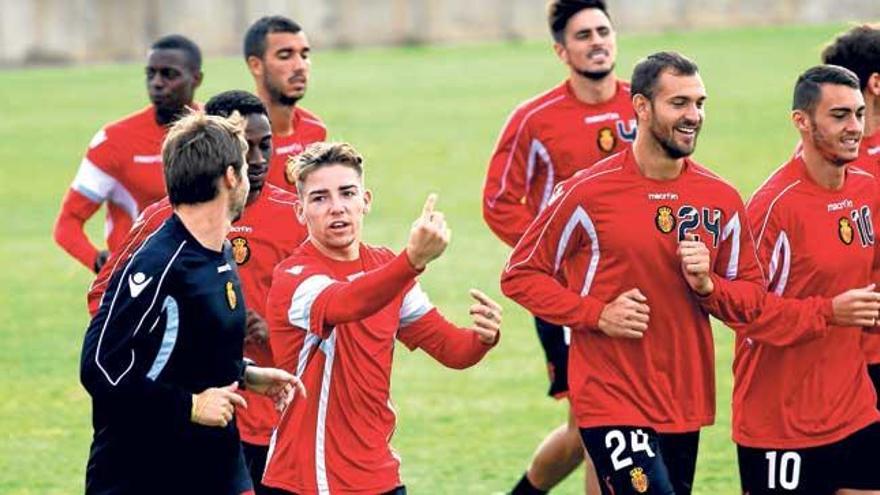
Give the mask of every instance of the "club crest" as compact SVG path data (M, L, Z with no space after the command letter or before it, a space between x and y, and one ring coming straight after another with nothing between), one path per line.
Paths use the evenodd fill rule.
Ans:
M637 493L646 493L649 486L649 482L648 478L645 474L643 468L637 467L630 471L631 481L632 485L634 489Z
M227 281L225 286L226 290L227 301L230 309L235 310L237 303L237 297L236 293L234 289L234 285L231 281Z
M233 258L237 265L242 265L250 259L251 253L248 241L245 237L236 237L231 240Z
M655 224L658 230L665 234L669 233L676 227L676 219L672 214L672 209L667 206L660 206L657 211L657 214L655 218Z
M615 147L617 143L617 139L614 133L611 128L607 127L602 127L599 131L597 139L597 144L600 150L606 153L610 153Z
M843 217L838 220L838 235L840 240L846 245L850 245L853 240L853 235L854 233L851 221L847 218Z

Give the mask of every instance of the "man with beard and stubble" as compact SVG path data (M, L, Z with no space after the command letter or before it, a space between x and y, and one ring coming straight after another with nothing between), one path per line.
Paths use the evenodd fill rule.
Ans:
M632 107L629 84L618 79L614 72L617 51L616 34L603 0L554 0L548 3L548 21L556 54L568 69L568 78L549 91L527 101L516 108L506 123L491 159L483 192L483 216L492 231L504 242L512 247L517 243L528 226L544 208L555 185L603 159L628 147L635 136L635 115ZM538 447L527 470L513 490L514 495L544 493L558 484L585 459L577 427L569 406L569 420L549 433ZM546 358L550 384L548 395L557 399L568 399L568 370L569 330L535 316L535 327ZM594 472L587 457L586 489L588 493L599 493Z
M760 261L769 277L769 289L780 296L801 298L831 295L848 287L861 287L874 298L864 304L862 321L787 342L774 342L748 336L749 325L737 339L734 365L733 438L737 445L743 493L758 494L789 493L818 494L846 490L880 490L874 452L880 441L880 415L862 347L863 327L875 326L880 306L880 294L875 293L873 272L878 256L873 228L878 205L878 186L875 176L851 165L858 156L865 109L857 75L842 67L826 65L811 68L798 77L793 96L792 121L801 135L802 151L769 177L749 201L747 210ZM790 326L790 322L780 321L778 326Z
M200 50L191 40L179 35L170 35L161 38L151 45L146 68L146 82L151 105L116 122L107 125L94 136L70 188L65 196L54 227L54 239L62 248L88 268L97 273L112 252L118 248L141 211L166 195L161 158L161 145L168 128L188 107L193 107L193 94L203 79ZM85 234L84 225L104 203L108 204L105 232L106 249L97 249Z
M259 19L250 26L244 38L244 54L248 68L254 79L257 94L267 108L272 127L274 149L267 179L269 183L295 193L296 187L285 175L288 158L300 153L308 144L326 140L327 131L322 121L312 113L296 105L305 95L309 77L311 61L311 48L306 34L298 24L284 16L267 16Z
M850 165L863 169L876 177L880 176L880 25L863 25L855 27L840 35L822 51L822 63L837 65L853 71L859 77L862 95L865 101L864 131L859 150L859 157ZM866 351L869 372L878 395L878 407L880 407L880 335L873 333L865 333L863 345ZM873 279L878 280L880 275Z
M205 106L206 114L229 117L236 112L245 119L245 136L248 146L247 160L249 181L251 185L244 211L233 223L228 237L241 280L247 308L247 316L244 355L260 366L272 366L273 362L268 343L268 330L265 320L265 304L275 265L290 255L306 238L305 228L296 218L294 209L295 195L265 182L272 150L271 129L265 108L257 97L245 91L234 90L218 94L210 99ZM265 489L260 484L271 433L278 420L278 415L269 399L243 391L249 407L236 413L236 418L243 444L246 463L258 495ZM99 273L88 294L89 310L94 315L113 273L122 268L132 255L172 214L172 207L167 196L145 210L119 251L114 253Z
M703 123L706 93L696 65L680 54L660 51L637 63L632 78L633 103L640 130L631 150L625 150L576 175L556 188L547 208L527 230L502 273L502 291L538 316L572 328L570 380L572 405L583 442L594 463L603 494L651 493L684 495L691 493L701 427L715 422L714 351L708 313L724 320L755 322L743 336L785 342L800 335L827 332L829 324L859 321L854 314L861 301L874 295L848 292L830 299L784 300L767 294L738 192L723 179L690 159Z
M280 408L290 402L295 384L302 393L302 385L294 376L281 370L254 366L242 359L246 312L235 262L225 239L233 221L241 216L249 190L246 156L248 147L241 124L228 119L195 113L179 120L171 129L163 145L163 167L173 214L132 256L123 269L113 274L99 309L86 331L81 358L81 381L92 398L94 435L86 472L86 494L204 493L234 495L253 493L234 416L236 407L247 407L247 401L235 392L242 387L272 397Z

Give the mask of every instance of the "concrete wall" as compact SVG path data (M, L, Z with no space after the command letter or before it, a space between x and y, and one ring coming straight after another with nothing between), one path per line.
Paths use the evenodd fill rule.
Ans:
M295 19L305 27L314 44L320 47L534 38L547 37L544 14L544 0L0 0L0 64L9 65L31 62L69 62L140 59L151 41L163 34L178 32L192 37L208 55L239 55L242 35L250 23L261 15L279 13ZM618 28L627 32L741 25L880 20L880 0L609 0L609 9Z

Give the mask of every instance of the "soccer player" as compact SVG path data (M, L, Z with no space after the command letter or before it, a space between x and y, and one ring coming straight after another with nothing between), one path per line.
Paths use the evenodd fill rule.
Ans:
M556 54L568 69L568 78L552 89L525 102L515 109L505 125L492 156L483 192L483 215L487 224L500 239L512 247L517 243L528 226L545 207L555 185L612 154L627 148L635 136L635 115L632 107L629 84L618 79L614 72L617 51L616 34L603 0L554 0L548 3L548 21ZM584 460L584 453L574 417L569 410L569 421L552 431L538 447L526 472L513 490L514 494L544 493L557 485ZM568 330L535 316L537 333L545 354L550 382L549 395L560 400L568 396ZM587 458L587 485L589 493L598 493L595 476Z
M839 489L880 490L880 479L874 451L880 443L880 414L861 348L863 329L849 325L783 345L741 336L737 337L733 405L733 437L737 445L743 493L757 494L786 493L834 493ZM878 186L875 176L851 164L857 159L866 106L855 74L841 67L827 65L810 68L799 77L794 90L792 120L801 136L802 151L772 175L753 195L747 210L762 266L769 275L770 289L778 295L797 298L829 296L849 286L873 286L872 270L878 258L874 232L878 203ZM866 305L864 326L874 326L880 304Z
M252 484L245 468L239 436L233 417L235 407L246 407L246 400L234 392L241 386L272 396L281 407L289 401L296 378L281 370L247 365L241 357L246 314L233 254L224 246L231 221L240 216L249 190L246 159L247 146L241 127L224 118L196 114L180 119L170 130L163 146L163 169L174 214L137 250L123 270L114 274L100 308L86 332L81 359L81 381L92 397L94 434L86 476L86 493L194 493L239 494L251 491Z
M880 25L862 25L853 28L836 38L822 53L822 63L837 65L853 71L859 78L863 97L865 101L864 130L859 151L859 156L851 165L867 171L876 177L880 175ZM880 335L865 333L863 345L866 351L869 370L876 391L880 392Z
M707 311L725 320L738 318L761 323L753 335L785 342L797 336L824 333L832 322L856 322L858 305L877 296L867 291L846 292L832 300L814 298L789 304L767 296L748 229L743 229L744 209L736 189L691 159L703 121L706 93L695 64L678 53L659 52L637 63L632 78L633 103L640 128L632 149L618 153L556 187L548 207L528 229L510 257L501 279L503 292L540 317L572 328L571 367L571 401L584 444L594 463L603 493L691 493L700 429L714 421L714 353ZM695 267L691 244L699 244L709 256Z
M306 34L297 23L283 16L267 16L259 19L250 26L244 38L244 54L248 68L254 79L257 94L266 106L272 126L274 152L270 163L268 179L269 183L296 193L295 185L285 176L288 159L302 151L308 144L325 140L327 135L326 127L318 117L296 104L305 96L311 65L311 48Z
M70 188L64 198L53 232L55 241L68 253L97 274L111 252L117 249L143 209L166 195L161 158L161 146L168 127L189 107L193 107L193 94L203 79L200 50L191 40L179 35L170 35L161 38L151 45L146 68L146 85L151 105L116 122L107 125L94 136ZM106 249L100 249L94 246L84 231L84 225L105 202L108 208L105 229Z
M250 190L241 218L233 223L228 236L241 281L247 315L244 355L260 366L272 366L273 362L268 342L268 327L265 321L265 304L275 266L289 255L306 239L305 227L297 220L293 206L297 199L295 195L265 182L272 150L271 128L264 105L256 96L244 91L232 90L213 96L205 105L205 113L229 118L236 112L245 119L245 135L248 146L247 161ZM248 402L248 408L237 412L236 419L243 443L245 459L258 495L264 490L260 484L272 429L277 425L278 415L271 401L263 396L253 394L245 390L240 392ZM120 250L114 253L100 272L89 293L90 312L95 313L112 273L119 269L153 232L159 229L172 213L171 201L166 197L146 209Z
M501 321L501 306L477 290L470 291L476 302L470 308L473 326L461 329L443 318L416 282L416 277L446 249L450 234L442 213L434 210L435 196L430 195L422 214L413 225L406 248L399 255L386 248L367 245L361 241L362 221L372 205L372 193L364 188L362 158L351 146L341 143L315 143L291 161L300 199L298 214L308 228L309 238L295 253L276 268L267 305L274 360L284 369L294 370L313 391L306 400L295 400L284 412L271 444L264 483L287 493L405 494L399 474L400 459L389 444L395 428L395 415L390 396L390 376L396 339L412 350L420 348L447 367L462 369L476 364L498 341Z

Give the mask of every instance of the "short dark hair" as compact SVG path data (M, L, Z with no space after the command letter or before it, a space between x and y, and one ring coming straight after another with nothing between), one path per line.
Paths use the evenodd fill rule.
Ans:
M872 73L880 73L880 25L863 24L837 36L823 51L821 56L823 64L829 64L843 67L855 73L860 82L860 89L864 90Z
M266 38L269 33L287 33L296 34L302 31L302 27L292 20L286 17L278 15L262 17L253 23L248 29L245 35L243 45L243 50L245 59L254 56L263 59L266 48Z
M202 55L200 50L196 43L182 35L176 34L172 34L161 37L150 46L151 50L156 50L173 49L180 50L185 53L188 67L195 71L200 71L202 64Z
M259 98L249 92L241 90L230 90L218 94L209 99L205 106L205 113L209 115L214 115L224 117L230 117L234 112L238 112L243 117L254 114L259 114L268 115L265 106Z
M826 84L832 84L850 87L858 91L860 87L858 77L851 70L835 65L820 65L809 68L799 76L795 85L793 97L792 110L801 110L812 113L821 97L821 85Z
M170 128L163 144L162 153L165 180L169 198L172 205L203 203L215 199L218 193L218 179L224 176L228 167L232 167L240 175L247 146L244 134L243 119L211 116L195 111L180 119Z
M550 0L547 5L547 14L550 31L555 41L559 43L563 43L565 29L570 19L581 11L587 9L597 9L601 11L611 20L604 0Z
M654 98L657 82L664 71L669 71L678 76L689 76L698 73L699 69L695 62L677 52L665 51L652 54L638 62L634 68L631 79L631 92L633 96L640 94L651 100Z

